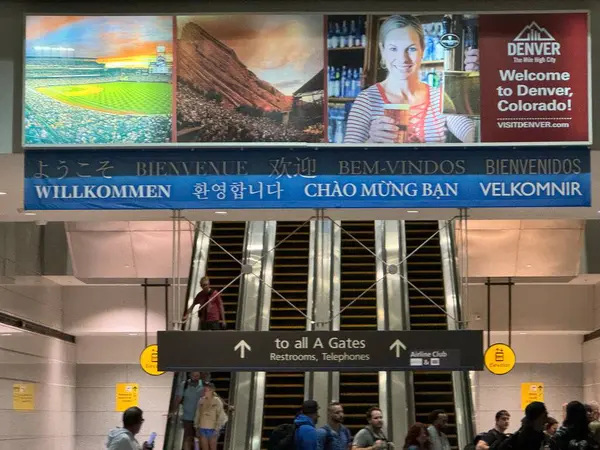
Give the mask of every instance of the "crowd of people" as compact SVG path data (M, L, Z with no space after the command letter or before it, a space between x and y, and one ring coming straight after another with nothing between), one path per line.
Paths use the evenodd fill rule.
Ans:
M132 72L128 73L91 77L63 77L27 78L25 82L26 88L34 88L53 86L87 85L92 84L112 83L121 81L136 82L158 82L163 83L171 81L171 75L165 74L140 74Z
M39 92L32 87L26 87L25 121L24 125L25 139L26 144L77 144L152 143L169 142L171 137L171 115L116 115L69 105L53 99Z
M448 416L444 410L435 410L429 415L428 424L415 423L409 429L403 443L395 443L388 440L383 430L384 426L382 411L377 407L371 407L366 413L367 425L353 437L344 423L344 407L338 402L331 403L327 409L327 423L321 428L315 427L319 417L319 405L313 400L305 401L292 426L286 424L277 428L270 437L269 450L357 450L361 449L378 450L402 449L407 450L450 450L451 446L447 435L448 425ZM497 411L494 428L479 434L466 446L466 450L600 450L600 406L596 403L584 404L578 401L573 401L563 406L563 417L561 422L549 416L545 404L541 402L530 403L526 408L519 429L513 433L507 433L510 423L510 414L505 410Z
M561 422L549 416L545 405L541 402L533 402L526 407L525 414L520 427L515 433L507 434L511 415L503 409L496 414L494 428L477 436L473 444L475 450L521 450L534 449L563 450L600 450L600 405L595 402L584 404L578 401L573 401L563 405L563 416Z
M208 99L185 83L179 82L177 89L177 117L178 141L183 142L318 142L323 140L323 133L315 133L313 129L299 130L291 124L284 125L268 118L247 115L224 106L217 101Z

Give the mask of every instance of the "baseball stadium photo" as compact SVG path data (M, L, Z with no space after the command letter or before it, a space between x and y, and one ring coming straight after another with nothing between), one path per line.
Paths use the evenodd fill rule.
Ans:
M25 83L24 92L24 145L123 144L165 143L171 141L173 98L172 88L173 44L173 19L169 17L92 17L28 16L26 24Z

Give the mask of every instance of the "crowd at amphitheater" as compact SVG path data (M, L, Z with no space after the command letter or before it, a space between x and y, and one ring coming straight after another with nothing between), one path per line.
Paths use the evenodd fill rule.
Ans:
M53 99L38 92L31 86L27 86L25 113L25 143L32 144L74 143L79 144L144 143L161 143L170 141L172 123L170 115L154 115L148 116L126 115L117 115L71 106Z
M207 142L318 142L322 140L323 132L315 132L311 128L310 132L299 130L290 125L286 126L264 117L252 117L224 107L215 101L207 99L184 83L178 83L177 98L177 122L180 141Z

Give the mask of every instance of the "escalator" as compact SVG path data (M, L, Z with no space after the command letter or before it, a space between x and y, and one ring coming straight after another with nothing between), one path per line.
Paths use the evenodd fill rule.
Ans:
M375 225L374 221L358 222L343 221L340 226L346 231L341 231L341 251L340 260L341 270L340 289L341 297L340 308L343 309L375 283L376 279L375 236ZM365 413L370 407L379 404L379 383L377 372L340 372L339 392L340 396L339 400L343 405L345 412L345 424L354 435L365 426ZM374 286L340 315L340 329L346 331L361 330L377 330L377 308L376 287ZM353 236L372 252L370 252L351 237Z
M240 274L241 266L237 261L243 262L246 222L212 222L211 241L209 246L206 270L206 274L209 278L213 289L221 290ZM221 294L223 300L227 329L231 330L237 328L237 315L241 278L240 278L226 288ZM218 395L229 403L231 372L213 372L210 378L215 385ZM223 448L223 444L225 433L221 433L218 448Z
M211 228L211 240L208 250L206 266L206 274L209 278L213 289L221 290L241 272L240 264L231 257L232 255L241 262L243 257L246 222L213 222ZM240 287L240 279L223 290L222 294L228 329L236 329L237 311ZM168 450L178 450L182 449L183 436L180 417L176 415L168 420L163 449ZM229 396L230 373L212 373L211 377L220 396L226 400ZM173 403L176 390L187 377L187 373L176 373L174 377L171 399ZM197 245L203 238L200 232L196 230L192 260L198 260L200 250ZM189 299L193 294L199 290L199 286L192 286L188 284L185 298ZM189 279L199 281L199 277L191 273ZM223 448L223 434L219 443L219 448ZM195 270L196 266L192 265L190 270ZM189 323L183 325L185 330ZM225 253L224 248L231 256Z
M439 307L446 311L444 291L444 284L439 235L435 236L425 244L423 243L437 232L439 226L437 221L405 221L406 254L410 255L406 261L408 279L414 286L408 286L410 314L410 330L444 330L448 328L446 315ZM451 372L432 372L420 371L413 373L415 414L417 422L428 423L428 416L433 410L442 409L448 414L449 422L449 428L447 434L452 447L457 449L457 436L453 386ZM411 255L420 245L424 246ZM432 304L431 299L437 304Z
M306 317L291 306L278 295L276 291L291 302L306 315L307 308L307 292L309 272L310 234L310 223L294 222L277 222L274 255L271 307L269 329L273 331L290 331L306 329ZM261 448L265 449L272 430L283 423L290 423L298 411L304 399L304 372L296 373L267 373L266 377L263 415L262 444ZM295 234L289 235L298 229Z

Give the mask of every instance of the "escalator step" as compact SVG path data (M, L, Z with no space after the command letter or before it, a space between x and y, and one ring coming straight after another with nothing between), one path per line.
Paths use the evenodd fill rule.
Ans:
M340 262L341 268L340 291L340 308L346 308L340 318L340 330L377 330L377 303L375 284L377 277L375 250L375 225L374 221L352 222L343 221L340 226L346 231L341 233L341 247ZM345 409L345 424L354 434L365 425L365 413L370 407L379 403L379 381L377 372L341 372L339 385L340 401ZM359 295L363 295L360 299L356 300Z

